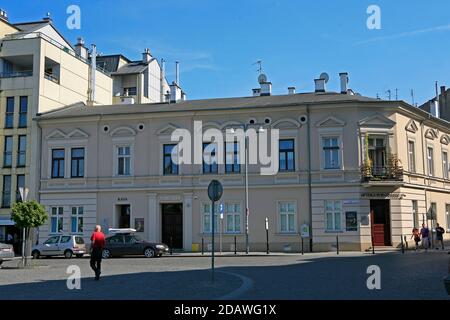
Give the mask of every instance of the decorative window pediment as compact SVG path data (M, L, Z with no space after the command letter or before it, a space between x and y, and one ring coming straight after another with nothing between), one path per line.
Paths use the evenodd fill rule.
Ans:
M425 133L425 137L428 139L434 140L438 138L438 134L437 130L432 129L428 129Z
M203 123L202 124L202 128L204 131L208 129L216 129L220 130L221 126L218 122L205 122Z
M414 120L410 120L406 126L405 129L410 132L415 133L417 132L419 128L418 127Z
M48 135L46 137L47 140L52 140L67 139L68 136L65 133L58 129L56 129L53 131Z
M292 119L286 118L284 119L280 119L274 122L272 126L272 128L281 129L291 129L298 128L302 125L297 121Z
M110 136L115 137L125 137L134 136L136 135L136 131L132 128L131 127L121 126L123 127L118 127L113 130L110 132Z
M67 138L72 139L78 138L83 139L88 138L89 136L88 134L83 131L79 129L75 129L67 135Z
M162 128L163 129L158 130L157 134L160 135L171 135L174 130L179 129L180 128L174 125L169 123L169 124Z
M441 143L445 145L449 145L450 143L450 138L449 136L444 134L444 136L443 134L440 140Z
M330 116L316 123L316 127L342 127L346 125L346 124L344 121L337 118L333 116Z
M367 127L386 128L392 128L396 123L390 119L381 114L375 114L373 115L365 118L359 121L358 123L360 127Z

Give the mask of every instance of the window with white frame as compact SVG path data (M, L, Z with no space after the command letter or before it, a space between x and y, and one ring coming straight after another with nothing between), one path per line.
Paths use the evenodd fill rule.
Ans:
M226 215L226 232L229 233L240 233L241 231L241 205L238 203L226 203L225 207Z
M341 231L342 229L341 221L342 211L342 205L341 201L327 200L325 203L326 226L326 231Z
M280 232L283 233L294 233L296 230L296 222L295 224L296 218L296 203L294 202L279 202L278 205L279 216L280 226Z
M62 233L63 231L63 215L64 211L63 207L51 207L51 233Z
M411 140L409 140L408 143L408 155L409 171L413 173L417 172L416 171L415 156L415 142Z
M71 212L72 210L71 223L71 232L74 233L83 233L83 220L84 208L82 207L72 207Z
M427 154L428 168L428 172L429 176L434 176L434 151L432 147L428 147L427 150Z
M339 137L323 137L322 139L323 157L324 165L324 169L339 169L340 167L340 156Z
M447 151L443 151L442 155L443 163L443 175L444 179L449 179L449 171L450 169L448 159L448 153Z
M129 146L118 146L117 149L117 175L120 176L129 176L131 173L131 147Z
M212 212L211 211L212 207L211 204L204 203L202 207L203 225L203 232L206 233L211 233L212 231L211 220L211 216ZM214 228L215 232L218 232L219 208L218 204L215 204L215 209L214 213L215 219Z
M446 204L446 218L447 226L447 230L450 231L450 204Z
M415 228L419 228L420 226L419 214L418 207L418 201L416 200L412 200L412 208L413 220L413 224Z

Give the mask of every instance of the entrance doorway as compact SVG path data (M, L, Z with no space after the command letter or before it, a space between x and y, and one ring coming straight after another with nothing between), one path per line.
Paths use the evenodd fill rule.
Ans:
M391 246L390 217L390 200L370 200L370 206L371 220L373 241L375 246Z
M116 208L116 223L118 228L130 228L131 223L130 225L131 217L130 219L131 213L131 209L130 205L117 205Z
M162 204L162 242L170 246L175 249L183 249L183 212L181 203L176 204Z

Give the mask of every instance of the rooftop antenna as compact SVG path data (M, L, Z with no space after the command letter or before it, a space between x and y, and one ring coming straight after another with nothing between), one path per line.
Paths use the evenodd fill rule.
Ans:
M395 100L398 101L398 90L396 87L395 92L395 98L396 96Z
M414 89L411 89L411 93L412 105L415 106L415 98Z
M389 88L386 92L386 93L388 97L389 101L391 101L392 92Z
M252 64L253 65L258 65L257 73L258 72L260 74L264 73L263 72L262 64L262 60L258 60L258 61Z

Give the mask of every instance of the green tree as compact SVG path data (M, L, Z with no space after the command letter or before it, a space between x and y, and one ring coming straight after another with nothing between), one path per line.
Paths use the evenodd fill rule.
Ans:
M36 228L42 225L47 221L48 217L45 207L40 204L37 201L33 200L32 201L22 202L17 202L13 204L12 211L12 219L15 223L17 227L25 230L25 243L26 245L25 252L22 252L23 266L27 265L27 257L31 248L29 244L30 237L30 233L31 229Z

